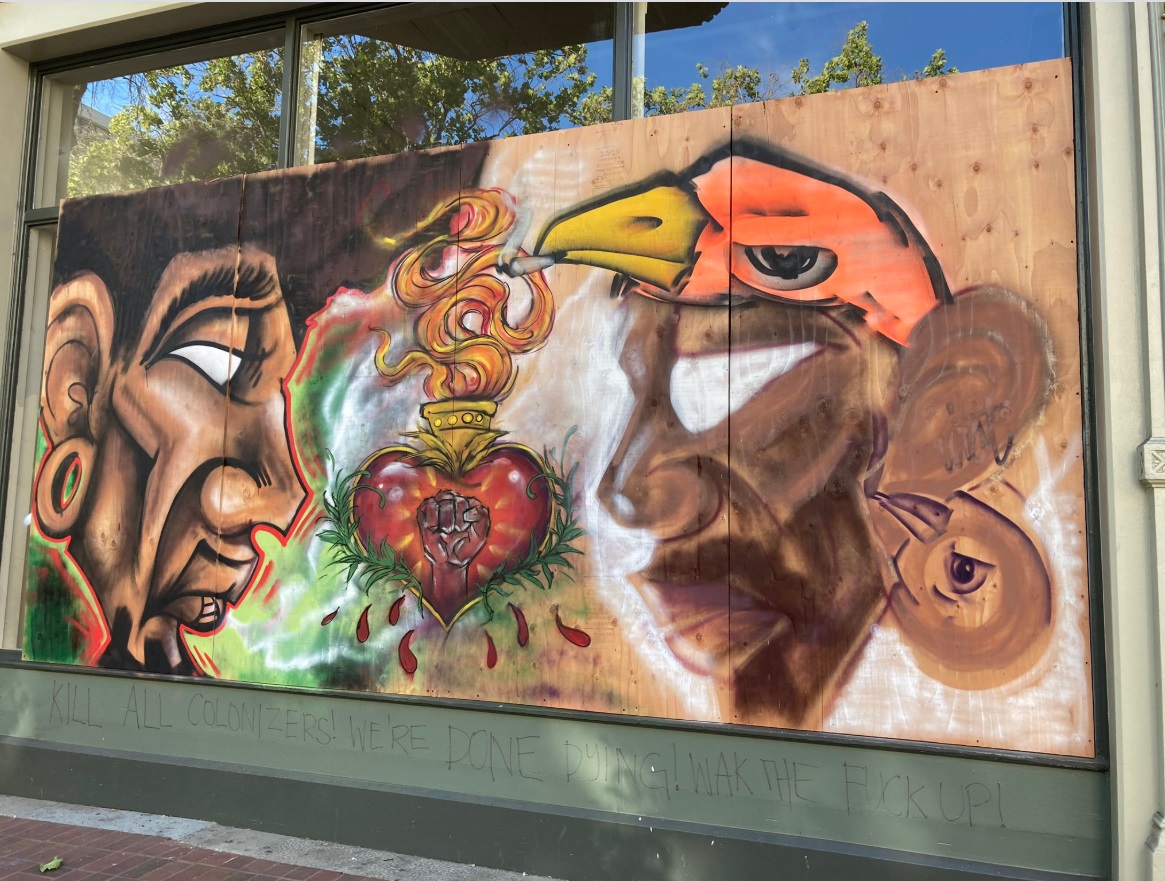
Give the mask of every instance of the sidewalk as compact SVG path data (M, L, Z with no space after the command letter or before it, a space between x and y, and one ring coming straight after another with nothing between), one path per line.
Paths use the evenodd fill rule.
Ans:
M213 823L12 797L0 796L0 879L54 881L110 881L127 878L136 881L344 881L551 881L534 876L221 826ZM61 867L41 874L38 867L60 856Z

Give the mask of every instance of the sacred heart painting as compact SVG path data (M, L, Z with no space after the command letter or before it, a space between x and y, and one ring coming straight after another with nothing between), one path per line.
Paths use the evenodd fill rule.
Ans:
M1071 76L1064 60L625 122L63 203L48 324L27 581L27 658L173 675L887 737L1078 756L1094 755L1082 428Z
M432 427L422 448L398 446L379 451L367 464L355 488L361 491L352 511L364 546L370 548L393 547L416 582L409 586L447 629L501 577L536 566L546 547L553 501L546 487L537 484L548 479L544 465L534 453L519 446L487 443L491 434L485 402L467 401L460 408L455 401L442 411L434 406L427 407L427 420ZM468 448L476 441L479 450L471 453Z

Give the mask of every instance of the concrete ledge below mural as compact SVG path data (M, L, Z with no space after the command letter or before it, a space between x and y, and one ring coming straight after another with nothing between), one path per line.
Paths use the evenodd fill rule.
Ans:
M1049 871L1100 878L1106 872L1107 782L1103 772L870 748L447 707L208 683L76 673L20 664L6 668L0 685L0 785L6 792L148 810L168 793L167 811L263 828L562 877L743 877L750 866L828 867L869 877L966 877L987 873L1019 878ZM876 868L891 852L904 850L917 864L892 863ZM316 783L343 790L343 798L322 797ZM184 792L185 810L171 796Z

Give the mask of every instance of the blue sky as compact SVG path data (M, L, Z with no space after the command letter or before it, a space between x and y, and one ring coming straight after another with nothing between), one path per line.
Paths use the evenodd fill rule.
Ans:
M802 57L809 57L813 73L840 50L848 30L861 20L868 21L871 46L882 57L887 80L922 69L936 48L944 48L950 63L965 71L1063 56L1062 5L1054 2L1026 3L768 3L734 2L701 27L655 33L647 36L645 51L647 81L651 85L683 86L694 81L696 61L706 64L714 75L724 65L744 65L779 73L787 85L789 69Z

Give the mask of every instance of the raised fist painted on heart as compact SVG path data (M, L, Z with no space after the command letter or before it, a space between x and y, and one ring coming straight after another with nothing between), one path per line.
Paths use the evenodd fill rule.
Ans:
M468 498L450 490L443 490L422 502L416 514L425 557L433 566L435 576L439 570L465 570L485 545L490 529L489 510L475 498Z

